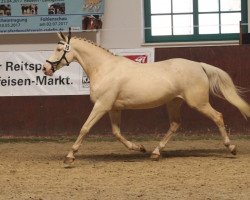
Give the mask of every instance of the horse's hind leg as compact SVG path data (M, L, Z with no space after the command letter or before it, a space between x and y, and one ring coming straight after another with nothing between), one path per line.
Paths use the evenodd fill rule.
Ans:
M200 106L195 106L194 108L205 115L206 116L213 120L218 127L222 137L223 137L224 144L230 151L233 155L236 155L236 146L231 144L230 140L226 131L224 123L222 114L218 112L214 109L213 109L209 103L207 103Z
M146 151L143 145L141 145L135 144L129 141L121 135L120 129L121 117L121 111L119 110L111 110L110 112L109 110L110 121L111 119L112 131L113 133L119 141L125 145L129 150L134 150L143 152L147 152Z
M154 160L159 160L161 151L165 146L173 134L177 131L180 126L181 121L180 118L180 108L183 102L183 100L179 98L177 98L167 104L167 108L170 122L170 127L168 131L164 137L160 142L159 144L152 153L151 155L151 159Z

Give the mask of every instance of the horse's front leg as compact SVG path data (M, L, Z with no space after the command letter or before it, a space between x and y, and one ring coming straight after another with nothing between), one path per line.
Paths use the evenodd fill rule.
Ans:
M137 144L135 144L129 141L124 137L122 136L120 131L121 115L121 111L119 110L112 110L110 111L109 112L110 119L111 121L112 131L113 133L119 141L125 145L129 150L141 151L141 152L145 153L146 151L143 145Z
M104 106L104 104L100 102L96 102L93 109L90 114L87 120L82 127L80 133L78 137L64 161L64 164L67 166L71 165L74 162L75 158L74 154L76 153L81 145L84 138L89 131L96 122L108 111L106 106Z

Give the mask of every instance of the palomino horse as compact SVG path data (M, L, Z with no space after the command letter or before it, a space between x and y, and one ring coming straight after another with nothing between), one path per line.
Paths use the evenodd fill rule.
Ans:
M151 154L151 158L155 160L159 159L160 153L172 135L176 132L180 125L180 108L184 100L191 107L213 120L218 127L224 141L224 145L229 149L232 154L236 155L236 146L231 143L224 125L222 114L213 109L209 102L209 91L213 94L223 98L239 109L245 118L250 117L250 106L238 95L238 91L227 73L218 68L207 64L179 58L173 59L147 64L140 64L123 57L114 55L108 51L84 39L74 37L71 40L71 33L67 36L58 33L60 40L54 52L44 65L43 70L46 75L52 76L55 71L66 65L68 65L73 61L78 62L86 73L90 80L90 97L94 105L93 109L88 118L82 127L79 135L65 159L64 163L68 165L72 164L75 159L74 155L78 150L84 138L91 128L105 113L109 113L113 133L117 138L121 142L130 150L145 152L145 148L141 145L127 140L120 132L121 115L121 111L125 109L144 109L153 108L165 104L168 111L170 122L170 127L165 136Z

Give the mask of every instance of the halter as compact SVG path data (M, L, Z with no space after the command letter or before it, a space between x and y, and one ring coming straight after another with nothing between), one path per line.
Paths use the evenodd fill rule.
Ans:
M51 65L51 67L52 71L54 72L56 71L58 66L62 60L65 60L67 64L68 67L70 63L68 61L66 57L66 53L70 51L71 49L70 45L69 45L71 37L71 28L69 28L69 31L68 40L67 44L66 44L62 42L58 42L58 44L60 44L65 45L64 50L64 52L62 56L59 60L55 61L51 61L47 60L45 61Z

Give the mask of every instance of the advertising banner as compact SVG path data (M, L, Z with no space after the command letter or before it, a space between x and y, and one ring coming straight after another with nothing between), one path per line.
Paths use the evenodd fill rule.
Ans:
M70 26L74 32L75 31L86 30L86 16L94 16L98 21L100 15L102 15L104 11L104 0L0 0L0 33L17 33L40 32L50 32L67 31Z
M89 95L89 80L82 68L78 63L71 63L70 66L66 66L56 72L52 77L44 75L42 71L42 66L47 58L53 53L50 51L39 51L35 52L1 52L0 69L0 96L33 96L56 95ZM132 49L120 50L122 49L110 50L114 53L120 55L125 56L138 62L145 63L154 61L154 48L146 48L144 49Z

